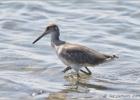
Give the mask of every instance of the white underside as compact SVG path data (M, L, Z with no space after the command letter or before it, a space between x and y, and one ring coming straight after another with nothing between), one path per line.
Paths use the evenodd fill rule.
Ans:
M60 46L53 46L55 50L57 55L63 63L67 66L69 66L73 69L78 73L78 72L82 66L78 64L74 64L73 62L73 64L66 60L62 57L59 55L62 50L64 46L64 45Z
M81 65L69 63L68 61L59 56L58 56L61 60L66 66L70 66L72 68L77 72L79 71L82 66Z

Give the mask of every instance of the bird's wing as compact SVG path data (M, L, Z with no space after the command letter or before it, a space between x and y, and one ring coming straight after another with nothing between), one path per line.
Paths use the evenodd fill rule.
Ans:
M61 53L59 54L68 61L73 63L84 64L95 65L100 63L104 61L106 58L103 54L99 53L96 51L80 45L76 45L72 44L73 45L67 44L69 45L65 45Z

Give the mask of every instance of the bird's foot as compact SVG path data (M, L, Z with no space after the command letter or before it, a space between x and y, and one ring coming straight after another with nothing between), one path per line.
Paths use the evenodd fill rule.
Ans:
M76 85L78 85L79 84L80 76L78 72L77 74L77 78Z

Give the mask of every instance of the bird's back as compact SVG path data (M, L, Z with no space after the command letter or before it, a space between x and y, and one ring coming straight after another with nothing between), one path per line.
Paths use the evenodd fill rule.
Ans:
M100 53L94 50L84 46L76 44L64 43L66 44L61 45L58 50L59 55L58 53L58 55L62 57L64 59L70 63L78 64L83 65L89 66L94 65L100 64L101 63L105 61L106 61L106 58L107 60L110 56Z

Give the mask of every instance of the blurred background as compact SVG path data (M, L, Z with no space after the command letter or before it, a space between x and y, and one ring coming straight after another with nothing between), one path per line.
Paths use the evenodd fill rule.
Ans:
M140 9L140 0L69 0L71 1L63 0L52 0L42 1L38 0L32 1L25 0L21 1L11 0L4 0L0 2L0 99L7 100L33 100L35 99L42 100L46 99L51 100L89 100L98 99L106 100L120 98L129 99L140 98L139 94L140 92ZM117 54L120 58L111 62L102 64L90 69L93 73L91 76L81 75L81 83L78 89L74 89L73 86L67 86L67 84L74 83L76 78L68 77L74 74L72 70L64 74L62 71L66 66L61 63L50 45L50 37L46 36L34 45L32 43L38 36L42 34L50 21L54 22L59 26L61 34L61 39L72 43L76 43L84 45L104 53L111 54Z

